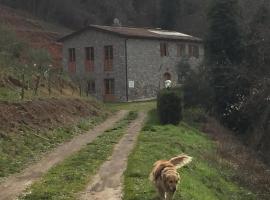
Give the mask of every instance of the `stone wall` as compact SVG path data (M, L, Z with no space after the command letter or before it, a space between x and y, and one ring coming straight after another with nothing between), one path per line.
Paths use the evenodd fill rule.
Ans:
M116 101L126 101L126 78L125 43L125 39L114 35L100 32L92 30L87 30L80 34L75 37L69 39L64 42L63 49L63 64L65 71L68 71L68 48L76 48L76 68L77 70L75 74L70 74L72 78L76 81L81 81L86 89L86 80L95 80L96 92L94 96L101 100L103 99L104 89L104 79L113 78L115 79L115 93ZM85 47L94 47L95 59L95 67L94 72L85 72ZM109 71L104 71L104 46L112 44L114 57L113 62L113 70L108 72Z
M164 73L170 73L173 85L177 85L178 77L176 67L183 59L183 57L177 57L177 45L182 43L181 42L139 39L126 39L116 35L93 30L88 30L72 38L68 39L64 42L63 53L63 63L65 71L68 71L68 48L76 48L76 73L69 75L76 81L81 81L81 82L85 89L87 80L95 80L96 92L94 96L103 101L104 87L104 79L114 78L115 82L115 93L116 101L131 101L155 98L158 90L164 87ZM94 72L85 72L85 47L94 47L95 55L95 68ZM109 72L104 70L104 46L108 45L112 45L114 54L113 65L113 70ZM199 44L199 59L195 58L189 58L189 63L194 70L203 59L204 55L204 49L202 44ZM160 43L165 41L168 45L168 49L169 55L164 57L160 57ZM186 53L188 56L188 45L192 43L184 42L186 45ZM126 92L127 80L128 78L128 98ZM127 67L126 64L126 50L127 52ZM129 71L126 72L126 66ZM128 75L126 80L126 73Z
M128 81L132 83L134 82L134 88L129 87L128 91L129 101L141 99L155 98L158 90L164 87L164 74L168 72L171 76L173 85L177 85L178 78L176 66L185 58L177 56L177 45L182 43L180 42L169 42L156 40L129 39L127 41ZM204 48L202 44L198 44L199 46L199 59L193 57L189 59L189 63L194 70L202 61L204 57ZM161 58L160 51L160 42L166 42L168 45L168 49L169 55ZM188 55L188 45L192 43L185 42L181 42L186 44L186 55Z

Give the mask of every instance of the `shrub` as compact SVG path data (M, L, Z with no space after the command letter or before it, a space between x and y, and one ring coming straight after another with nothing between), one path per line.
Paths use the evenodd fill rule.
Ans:
M181 94L180 90L174 89L164 89L159 92L158 97L157 105L158 115L161 123L164 124L172 124L177 125L182 119L182 108L181 103L182 99L181 98Z
M185 108L184 112L183 113L183 117L185 122L187 122L187 123L192 125L197 124L206 123L207 121L207 115L204 109L200 107L193 107L191 108Z

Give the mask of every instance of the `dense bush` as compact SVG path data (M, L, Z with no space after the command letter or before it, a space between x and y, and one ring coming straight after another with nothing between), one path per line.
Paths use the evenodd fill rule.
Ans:
M189 108L199 106L204 108L207 112L211 112L213 108L214 97L214 93L213 89L210 84L209 80L209 76L207 71L203 66L199 66L198 71L191 71L189 75L187 76L183 85L184 98L184 102L185 108Z
M172 124L177 125L182 119L182 108L181 104L182 100L181 98L181 94L180 90L176 89L163 89L165 90L161 90L158 95L157 108L160 121L163 124Z

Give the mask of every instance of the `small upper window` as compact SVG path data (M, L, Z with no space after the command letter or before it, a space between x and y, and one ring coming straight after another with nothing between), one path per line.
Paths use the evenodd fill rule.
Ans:
M161 57L168 56L168 52L169 54L168 49L168 44L166 43L160 43L160 53Z
M186 45L184 44L179 44L177 47L177 55L178 57L182 57L186 56Z
M197 45L189 45L189 57L192 57L199 58L199 46Z
M76 53L75 48L70 48L69 51L69 62L76 62Z

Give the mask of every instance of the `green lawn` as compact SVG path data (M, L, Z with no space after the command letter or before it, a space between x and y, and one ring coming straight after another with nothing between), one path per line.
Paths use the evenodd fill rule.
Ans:
M155 111L151 111L148 123L145 126L139 137L138 144L129 158L128 163L128 167L125 173L124 186L124 200L154 200L158 199L154 188L148 179L149 174L155 161L161 159L168 159L181 153L185 153L193 157L194 159L190 165L185 167L180 170L182 180L179 185L174 199L179 200L238 200L242 199L245 200L258 199L251 192L232 181L232 171L227 166L225 161L220 160L216 154L216 145L205 135L196 129L191 127L184 123L177 126L170 125L162 126L158 124Z
M97 171L102 164L111 154L114 146L120 139L123 135L129 123L137 117L137 112L130 112L127 117L116 124L115 127L107 131L96 139L91 143L81 150L65 160L65 161L54 167L43 177L41 181L33 184L29 189L30 193L20 199L35 200L39 200L43 199L50 200L61 200L76 199L76 194L84 189L86 185L90 180L92 176L96 174Z

